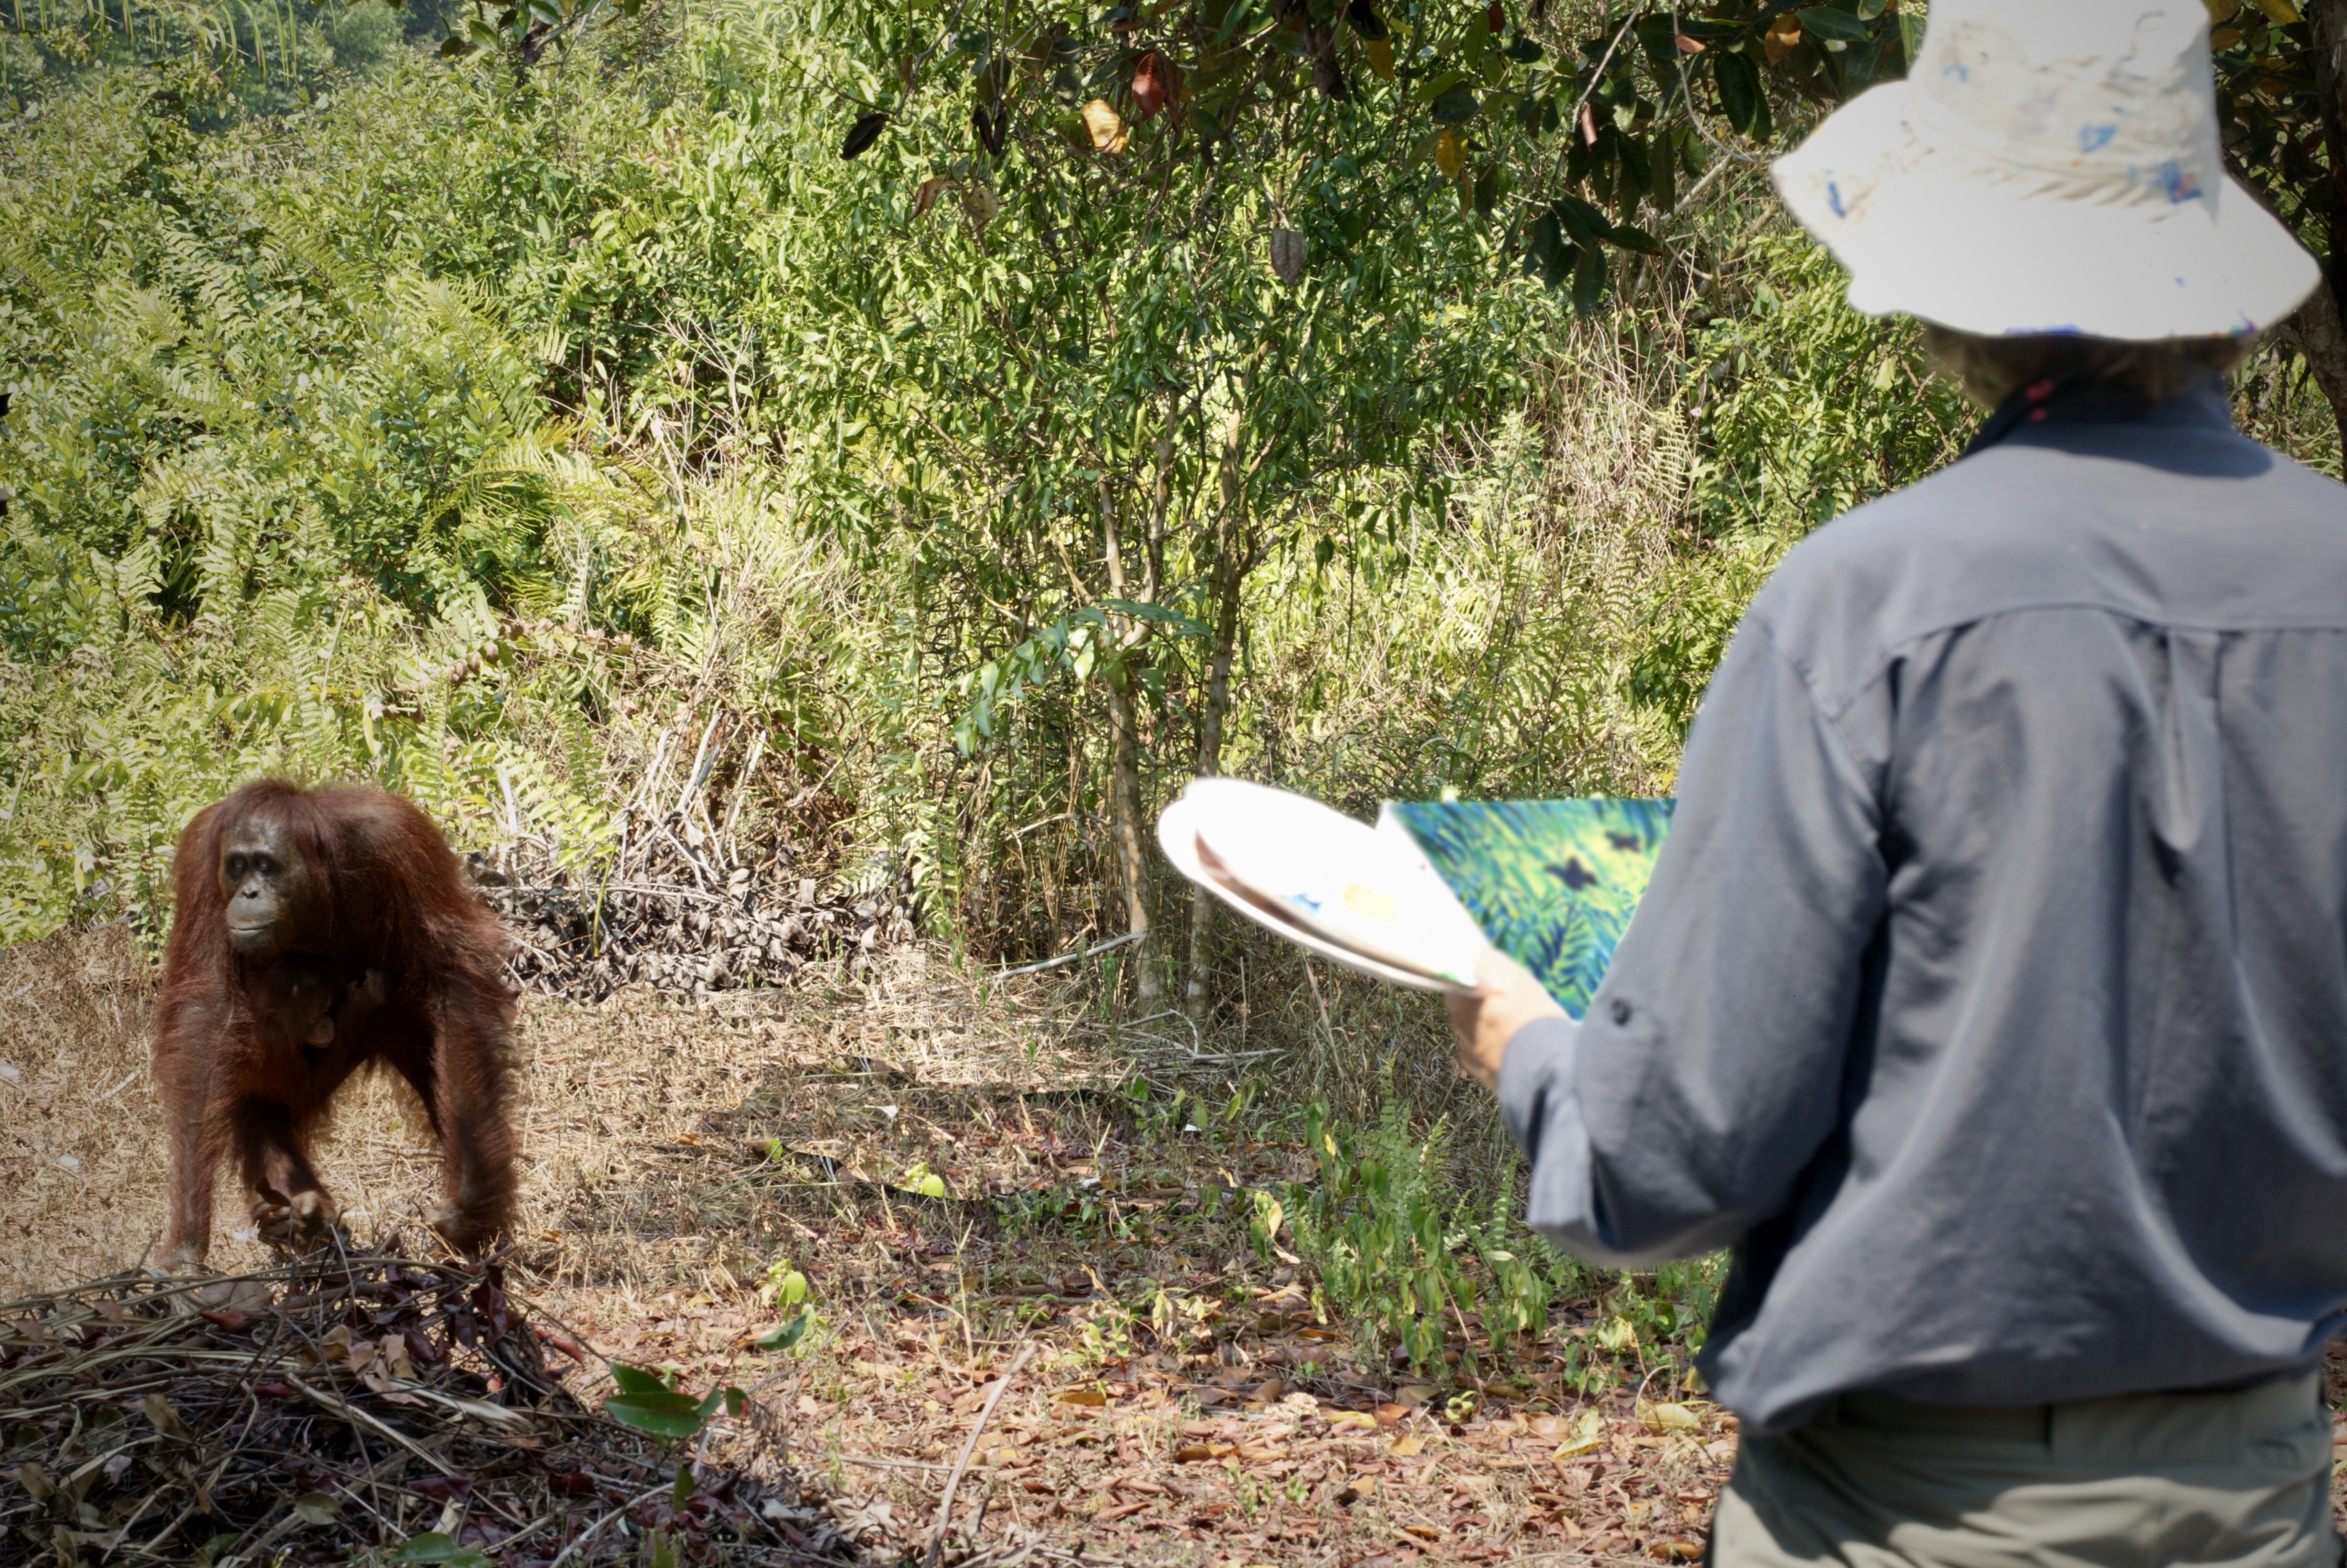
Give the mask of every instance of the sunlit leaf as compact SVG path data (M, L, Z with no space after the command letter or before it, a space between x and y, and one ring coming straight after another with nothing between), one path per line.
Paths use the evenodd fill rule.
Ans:
M1434 155L1438 169L1448 179L1457 179L1463 169L1467 151L1467 137L1454 128L1443 129L1437 138Z
M1094 98L1085 103L1080 112L1082 127L1095 150L1107 155L1121 155L1127 146L1128 133L1122 118L1103 99Z
M698 1434L707 1419L702 1402L677 1392L614 1395L605 1402L605 1413L619 1423L657 1437L680 1440Z

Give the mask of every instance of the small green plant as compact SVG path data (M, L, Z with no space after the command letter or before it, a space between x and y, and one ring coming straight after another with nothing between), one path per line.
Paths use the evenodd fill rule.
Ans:
M389 1561L397 1564L442 1564L451 1568L490 1568L490 1560L478 1551L459 1545L447 1533L428 1532L409 1539L393 1553Z
M806 1308L786 1322L753 1338L752 1342L754 1348L773 1353L787 1352L799 1343L815 1322L815 1316L812 1308Z
M1317 1271L1329 1308L1353 1325L1372 1355L1398 1344L1421 1373L1440 1360L1450 1324L1476 1307L1478 1288L1460 1263L1481 1227L1459 1227L1456 1206L1446 1202L1438 1177L1445 1128L1440 1122L1422 1140L1412 1137L1399 1101L1390 1097L1377 1126L1358 1142L1316 1104L1307 1115L1307 1135L1322 1178L1317 1188L1291 1193L1296 1248ZM1461 1368L1471 1368L1472 1348L1460 1345Z
M767 1306L785 1310L799 1306L808 1298L810 1288L806 1276L787 1259L776 1259L768 1268L757 1291L759 1300Z
M616 1390L605 1402L604 1413L621 1424L660 1439L679 1441L695 1437L721 1407L737 1417L747 1410L747 1397L739 1387L717 1387L697 1399L675 1388L673 1375L612 1362L610 1367Z

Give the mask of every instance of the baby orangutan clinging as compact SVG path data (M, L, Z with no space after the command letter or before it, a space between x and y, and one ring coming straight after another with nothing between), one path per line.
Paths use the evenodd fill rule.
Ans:
M513 1193L515 1142L509 1120L511 994L499 973L506 939L495 918L464 885L456 860L431 820L401 797L368 788L302 789L263 780L200 812L182 835L174 869L177 902L154 1065L170 1125L170 1215L160 1262L170 1269L200 1266L209 1247L214 1176L221 1154L233 1150L264 1236L283 1245L310 1245L338 1222L338 1210L310 1163L310 1140L326 1122L333 1093L364 1064L383 1061L415 1089L443 1146L446 1199L430 1222L456 1248L477 1251L507 1223Z

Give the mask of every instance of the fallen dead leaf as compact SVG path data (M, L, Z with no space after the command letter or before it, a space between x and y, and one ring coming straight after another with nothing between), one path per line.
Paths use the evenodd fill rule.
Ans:
M1686 1405L1673 1402L1649 1402L1641 1400L1636 1407L1637 1419L1650 1432L1659 1435L1670 1432L1700 1430L1700 1418Z
M1417 1435L1407 1433L1396 1438L1389 1446L1388 1452L1396 1457L1413 1457L1422 1453L1424 1447L1423 1440Z

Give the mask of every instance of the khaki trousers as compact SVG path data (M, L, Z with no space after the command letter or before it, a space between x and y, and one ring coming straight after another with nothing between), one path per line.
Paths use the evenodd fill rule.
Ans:
M1717 1512L1709 1555L1715 1568L1790 1568L1794 1565L1848 1564L1854 1568L2165 1568L2171 1564L2223 1564L2259 1568L2335 1568L2341 1558L2330 1506L2332 1431L2318 1378L2311 1376L2235 1392L2134 1396L2021 1409L1961 1409L1863 1394L1843 1396L1813 1421L1783 1436L1746 1438Z

